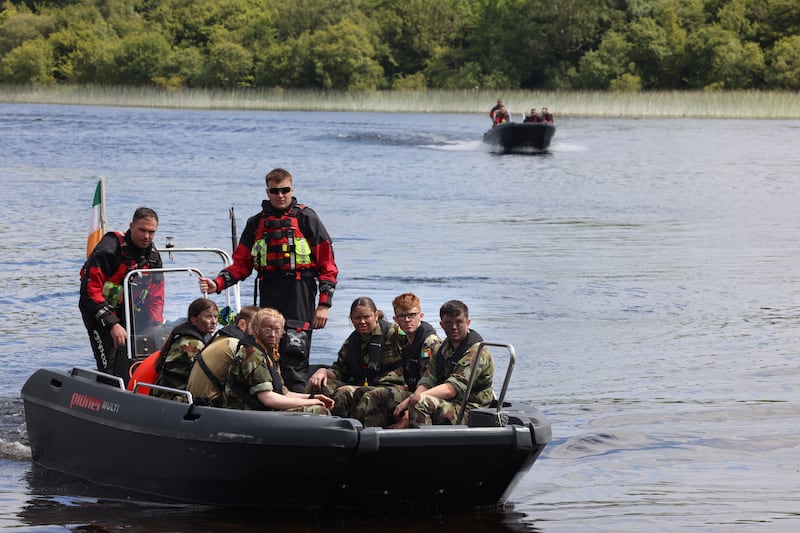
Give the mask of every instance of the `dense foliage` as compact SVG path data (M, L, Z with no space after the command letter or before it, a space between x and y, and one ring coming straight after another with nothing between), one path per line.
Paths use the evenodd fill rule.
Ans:
M800 89L800 2L796 0L104 0L4 0L0 6L0 84L69 84L223 88L270 87L352 90L445 88L486 88L625 90L656 89Z

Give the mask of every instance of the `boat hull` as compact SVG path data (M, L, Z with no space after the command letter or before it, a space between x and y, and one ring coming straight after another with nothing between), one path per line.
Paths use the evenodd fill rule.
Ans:
M32 459L38 465L83 478L96 483L178 500L219 505L259 505L266 494L265 487L280 478L283 488L270 495L270 504L279 507L303 506L310 480L297 475L297 465L320 464L330 467L315 469L315 483L323 489L335 485L358 442L357 426L351 420L291 413L240 411L194 406L133 393L55 371L39 370L26 382L22 392Z
M555 133L556 126L552 123L515 123L507 122L493 127L484 134L483 141L497 149L506 153L520 151L542 151L548 148Z
M339 493L339 507L345 507L350 502L367 502L375 508L415 508L436 509L458 507L490 507L506 500L521 475L529 470L546 445L535 442L533 426L513 426L503 428L444 428L440 426L425 427L418 430L396 430L388 434L385 430L369 428L362 432L362 445L347 470L347 475ZM373 439L381 444L370 452L364 452L366 439ZM374 475L384 471L387 475Z
M32 457L35 465L134 493L202 504L307 509L371 505L380 508L492 506L504 501L517 480L528 471L551 437L549 422L536 410L502 412L512 423L502 427L491 427L498 415L491 409L476 411L475 421L488 420L487 427L436 426L415 430L388 430L380 428L363 428L357 420L287 412L240 411L193 405L133 393L98 379L95 372L73 369L72 373L41 368L28 379L22 391ZM432 481L426 474L432 466L439 472Z

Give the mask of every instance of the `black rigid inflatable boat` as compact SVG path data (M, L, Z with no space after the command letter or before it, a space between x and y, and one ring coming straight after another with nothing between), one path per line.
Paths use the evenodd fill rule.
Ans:
M529 470L551 437L550 423L536 409L512 410L483 409L470 411L469 425L398 429L363 428L357 420L298 413L224 409L177 402L127 391L121 379L89 369L74 368L68 372L40 368L27 380L22 391L32 458L37 465L83 478L98 484L181 501L215 505L303 508L346 507L350 501L379 508L492 506L504 501L515 482ZM439 475L423 484L405 468L429 463L434 457ZM271 480L280 480L279 490L271 490Z
M504 153L532 151L543 151L548 148L554 135L556 128L554 124L549 122L525 123L506 122L494 126L483 134L483 142L489 144L495 149Z
M37 370L22 387L28 437L34 465L84 479L101 488L110 486L145 500L154 498L221 506L249 506L294 509L346 508L354 503L376 509L491 507L505 501L516 483L530 469L551 438L550 422L533 407L511 408L504 400L515 358L514 348L506 344L484 343L489 346L505 347L509 352L509 362L497 407L473 409L464 424L410 429L364 428L358 420L302 413L225 409L196 404L189 392L161 387L181 396L181 402L142 394L139 389L156 386L139 382L129 389L122 377L77 367L68 371L46 368ZM136 270L131 276L180 274L195 291L197 267ZM138 335L132 330L128 358L140 359L153 351L152 335ZM433 462L439 474L421 483L411 469ZM176 282L167 280L167 299L174 293ZM130 298L130 288L125 287L124 298ZM185 303L172 308L183 312ZM127 324L135 324L135 318L128 317ZM180 303L192 300L182 295Z

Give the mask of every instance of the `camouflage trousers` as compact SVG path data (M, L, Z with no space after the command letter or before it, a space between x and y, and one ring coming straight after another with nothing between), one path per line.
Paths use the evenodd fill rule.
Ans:
M335 416L349 416L349 413L345 415L340 414L341 410L336 408L340 407L335 395L338 388L345 386L344 382L334 379L329 378L325 386L320 389L315 387L312 387L310 383L306 385L305 393L313 393L322 394L330 398L334 399L335 405L328 413Z
M321 388L312 387L310 383L306 386L305 393L320 393L333 399L333 397L337 389L343 386L346 386L344 382L334 379L329 378L325 386Z
M330 412L333 416L348 417L353 417L353 412L355 407L365 392L370 389L374 389L376 387L347 385L342 381L329 378L325 386L321 391L313 388L309 384L306 388L306 392L311 393L321 393L333 399L334 405Z
M360 420L365 427L386 427L396 422L393 417L393 410L404 400L411 395L409 391L401 387L374 387L362 394L360 401L355 406L353 410L353 418Z
M333 394L332 398L335 402L331 412L335 416L347 417L351 418L354 417L354 409L366 392L375 387L363 386L344 385L337 388Z
M409 411L409 427L418 427L426 425L453 425L457 422L458 415L461 410L461 406L455 402L450 401L423 394L418 401Z
M318 405L314 406L300 406L288 409L285 411L296 412L302 412L330 416L332 412L325 407Z

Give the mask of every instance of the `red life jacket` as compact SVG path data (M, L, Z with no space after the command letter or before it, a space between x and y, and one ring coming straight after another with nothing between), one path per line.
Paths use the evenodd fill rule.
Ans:
M131 368L130 379L128 382L127 389L132 392L136 384L140 382L145 383L155 384L158 374L156 369L161 351L157 350L151 354L144 360L136 363ZM150 395L150 387L138 387L137 393L145 395Z
M299 227L297 215L305 206L301 205L295 205L279 217L274 215L262 216L255 234L254 244L251 250L254 268L261 274L269 274L283 272L288 273L295 272L299 276L302 271L314 268L312 257L311 245Z

